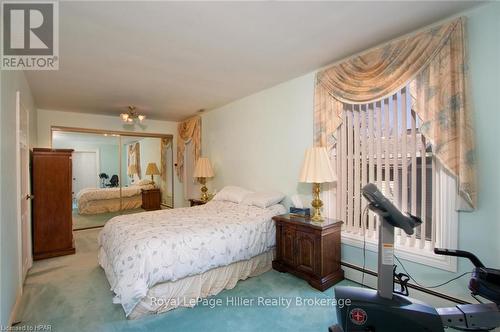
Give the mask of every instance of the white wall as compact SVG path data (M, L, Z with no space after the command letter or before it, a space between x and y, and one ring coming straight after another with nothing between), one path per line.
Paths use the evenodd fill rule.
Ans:
M313 143L313 95L314 73L303 76L213 110L203 115L203 154L211 159L214 164L216 175L210 185L219 189L224 185L235 184L254 189L278 189L289 195L296 193L308 193L311 187L298 185L298 174L305 148ZM487 265L500 267L500 216L499 205L500 199L499 180L500 160L498 152L498 141L500 74L500 3L492 3L464 13L468 18L469 53L477 147L479 187L479 205L474 213L459 213L459 249L476 251ZM407 261L406 266L416 279L426 284L436 284L458 275ZM467 290L467 278L463 278L437 290L472 301ZM357 265L363 265L363 254L360 248L342 245L342 260ZM376 256L370 251L367 255L367 268L376 269ZM469 262L460 259L458 274L468 271L472 268Z
M38 109L38 143L39 147L50 147L51 136L51 126L57 126L72 127L94 129L118 131L131 131L141 133L148 133L169 134L173 135L173 143L176 147L177 131L177 122L155 120L147 119L143 126L124 126L118 116L111 116L83 113L55 111L56 110L46 110ZM175 207L186 206L183 195L182 183L179 182L177 177L174 178L174 203Z
M0 211L0 234L1 238L0 245L0 326L6 326L9 322L15 304L20 294L22 285L20 270L21 254L18 250L18 236L19 232L15 207L17 202L15 169L17 169L16 160L16 91L20 91L23 104L30 110L30 147L35 146L37 137L36 114L30 89L23 72L19 71L1 71L0 123L1 149L0 174L1 174L0 187L1 206Z
M202 154L210 158L216 174L208 183L209 188L219 190L226 185L239 185L254 190L279 190L289 196L296 193L309 194L311 190L310 186L298 183L299 172L306 148L313 145L313 131L312 116L314 81L314 72L242 99L206 113L202 117L203 148Z
M63 139L53 142L52 147L60 149L69 148L73 149L76 151L97 151L99 155L99 173L107 173L110 177L114 174L119 174L119 142L118 138L109 136L108 140L109 142L94 143L75 140L71 140Z
M145 178L150 179L150 176L145 175L147 169L148 163L155 163L159 170L161 171L161 140L158 138L145 138L139 141L140 146L141 162L142 178L145 179ZM156 175L154 178L155 183L160 184L160 176Z

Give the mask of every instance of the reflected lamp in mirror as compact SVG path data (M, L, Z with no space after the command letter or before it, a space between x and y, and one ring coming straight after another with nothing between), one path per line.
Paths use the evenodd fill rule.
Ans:
M196 163L195 170L193 176L194 178L198 178L199 183L202 185L201 190L201 201L206 202L208 201L208 196L207 192L208 190L206 186L206 178L210 178L215 175L211 164L208 158L204 157L200 157Z
M161 174L156 164L157 163L148 163L145 175L150 175L151 177L152 184L154 184L154 175L161 175Z
M322 147L313 147L306 150L305 156L300 175L299 182L313 183L313 198L311 205L313 208L313 215L310 220L318 222L324 221L321 215L321 210L323 203L320 198L321 183L336 182L336 176L331 166L331 162L328 155L326 148Z

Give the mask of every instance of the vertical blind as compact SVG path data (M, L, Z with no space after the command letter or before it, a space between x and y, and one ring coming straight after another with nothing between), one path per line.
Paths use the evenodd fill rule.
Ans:
M433 207L435 200L435 164L431 147L419 130L421 121L411 107L411 101L407 86L393 95L378 102L361 105L344 104L343 121L337 133L337 140L332 151L332 159L338 177L336 195L336 217L344 221L344 231L376 239L378 218L372 211L362 214L368 202L361 196L361 188L368 183L374 183L401 210L420 217L424 222L412 236L408 236L398 228L396 232L398 244L415 248L434 247L436 236L436 220Z

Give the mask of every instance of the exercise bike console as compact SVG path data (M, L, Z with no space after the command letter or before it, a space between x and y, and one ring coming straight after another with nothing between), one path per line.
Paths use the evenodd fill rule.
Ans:
M414 229L422 224L422 220L419 218L408 213L405 215L388 199L380 192L374 184L370 183L363 187L362 194L370 203L368 207L382 218L388 222L391 226L403 229L408 235L412 235L414 233Z

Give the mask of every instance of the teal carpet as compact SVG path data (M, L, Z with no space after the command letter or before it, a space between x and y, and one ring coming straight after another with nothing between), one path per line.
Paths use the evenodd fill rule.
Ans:
M314 289L304 281L289 274L283 274L272 270L260 276L240 281L234 289L224 291L211 299L220 299L223 304L214 308L200 304L194 308L179 308L166 313L137 320L127 320L120 305L113 304L108 282L103 271L97 264L97 235L100 230L75 231L77 254L36 262L28 275L21 304L20 326L46 324L51 325L53 332L66 331L236 331L244 332L249 331L319 331L326 332L328 327L336 322L335 308L331 306L311 305L301 306L293 305L289 308L282 306L226 306L227 298L234 297L253 299L260 297L273 298L283 297L295 301L295 297L312 299L333 298L333 287L323 293ZM340 284L350 283L345 281Z
M82 215L78 213L78 208L74 208L72 213L73 225L73 230L77 230L89 228L100 227L104 226L106 222L114 217L125 214L131 214L145 211L141 208L114 212L105 213L90 215Z

